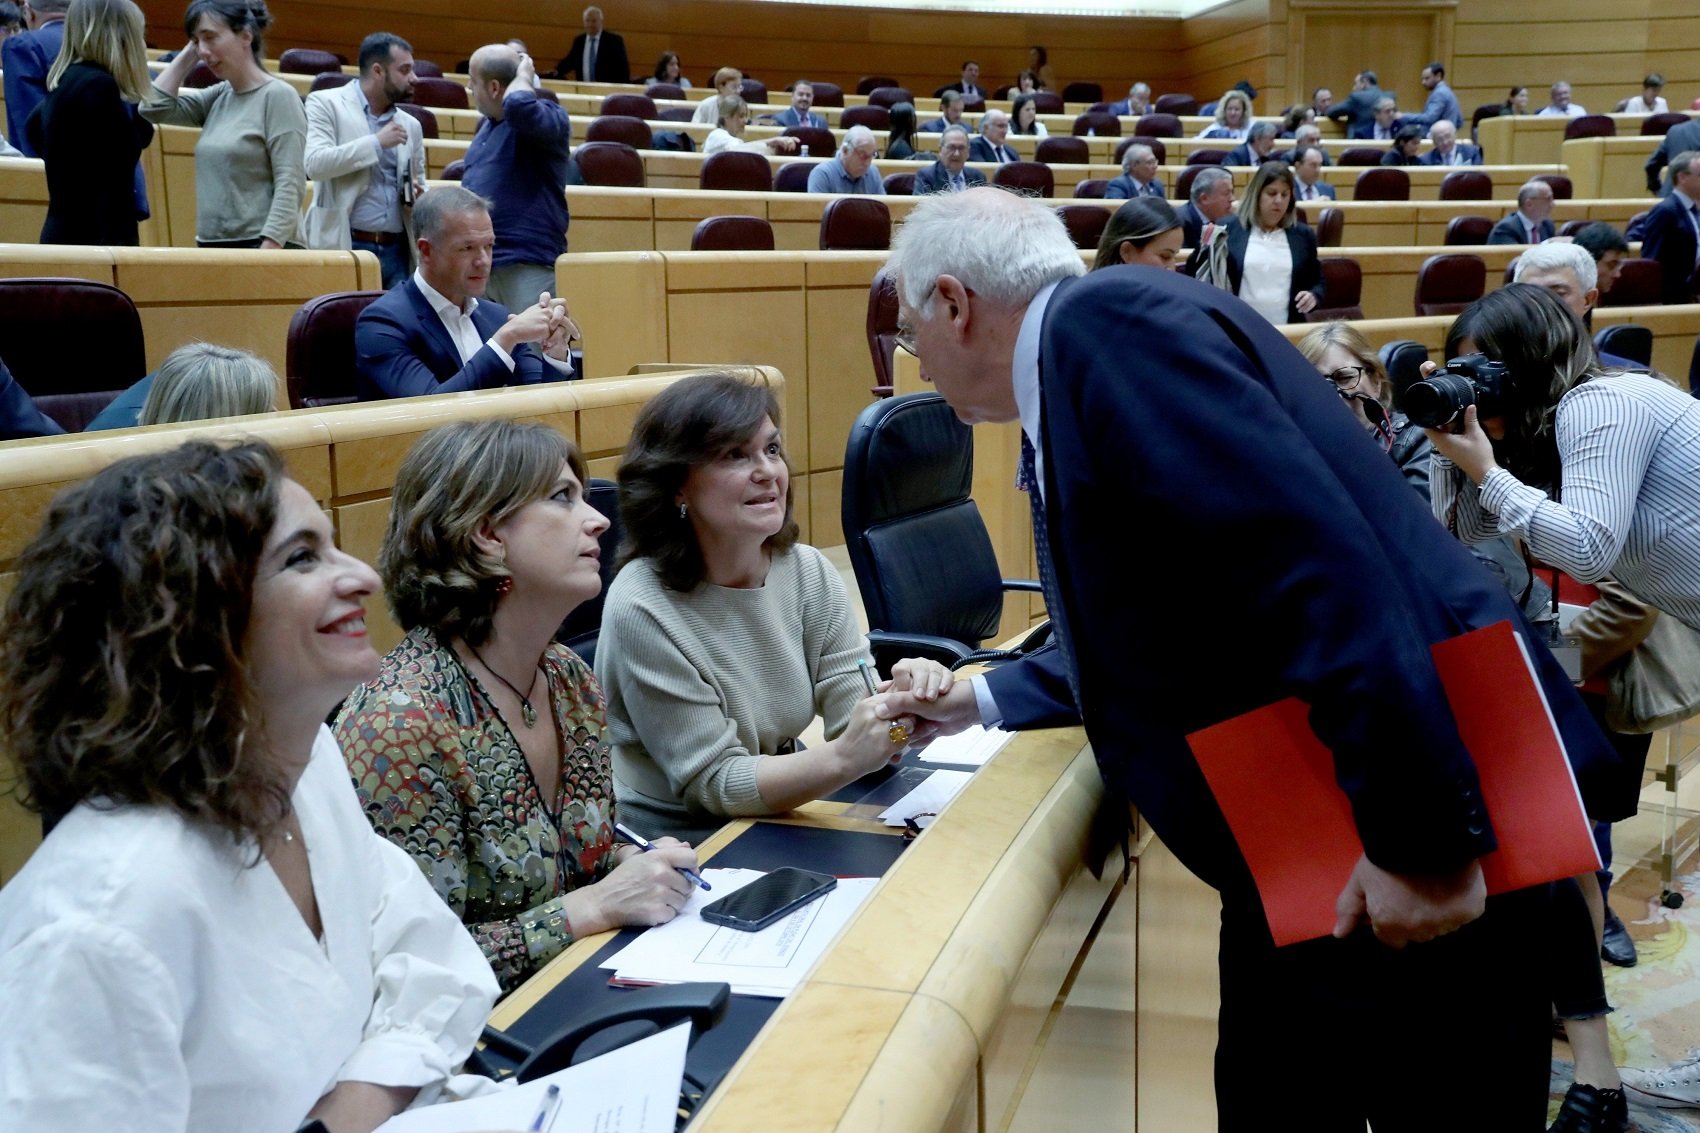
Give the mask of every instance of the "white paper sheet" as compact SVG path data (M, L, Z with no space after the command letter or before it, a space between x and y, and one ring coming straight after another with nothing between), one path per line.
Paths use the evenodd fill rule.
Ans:
M939 813L967 784L974 773L966 771L937 770L904 797L886 809L880 816L885 825L897 827L903 826L906 819L925 813Z
M404 1112L380 1126L377 1133L474 1133L486 1130L531 1130L551 1085L560 1085L561 1097L552 1121L544 1127L549 1133L673 1133L691 1027L686 1022L588 1061L529 1082L464 1101L424 1107Z
M981 766L1013 738L1013 733L997 729L988 729L980 725L972 725L961 733L932 740L919 754L919 761L964 766Z
M602 963L618 980L643 983L705 981L728 982L736 993L781 998L792 991L876 885L878 878L844 878L825 896L802 907L759 932L745 932L706 922L699 916L702 906L765 875L761 870L703 870L714 890L706 894L697 889L675 920L645 931L638 939Z

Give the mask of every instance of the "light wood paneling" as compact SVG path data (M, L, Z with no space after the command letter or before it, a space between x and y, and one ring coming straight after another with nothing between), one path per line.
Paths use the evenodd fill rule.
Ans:
M1287 88L1285 34L1288 0L1235 0L1181 22L1187 89L1202 102L1213 100L1241 79L1248 80L1260 93L1254 107L1261 114L1274 114L1290 100Z
M1375 70L1384 90L1397 92L1402 108L1420 110L1427 94L1418 81L1421 70L1432 60L1446 61L1451 55L1455 0L1289 0L1285 61L1294 80L1295 100L1302 99L1318 86L1329 86L1338 100L1350 91L1354 73L1361 70ZM1353 73L1341 75L1341 66L1351 67Z

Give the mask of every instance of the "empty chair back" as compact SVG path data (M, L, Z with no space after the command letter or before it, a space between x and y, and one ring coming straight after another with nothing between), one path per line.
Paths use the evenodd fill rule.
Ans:
M147 373L143 328L136 307L128 295L110 284L67 278L0 278L0 358L37 407L69 432L79 431L115 398ZM68 361L66 346L75 343L98 343L98 360Z
M1228 155L1228 150L1217 148L1208 147L1193 149L1187 156L1188 163L1192 165L1221 165Z
M822 127L806 126L787 127L783 132L784 136L796 138L800 146L806 148L812 157L831 158L837 151L837 142L831 130Z
M1078 103L1083 102L1092 103L1101 101L1103 97L1103 90L1101 84L1088 82L1073 82L1066 85L1062 92L1063 101Z
M999 187L1048 198L1054 195L1054 177L1048 165L1040 162L1017 161L998 166L992 179L992 184Z
M888 107L866 105L845 108L840 116L840 125L846 129L860 124L874 131L887 131L890 126L890 115Z
M742 80L741 89L741 95L747 104L754 105L766 104L768 100L768 90L764 83L752 78L746 77Z
M1565 236L1575 236L1581 229L1598 222L1584 218L1565 221L1558 229L1558 235Z
M427 60L415 59L415 74L419 77L427 77L440 78L444 77L444 71L440 64Z
M875 90L882 88L893 88L899 85L897 80L888 76L865 76L859 79L856 88L856 94L869 97Z
M1440 200L1491 200L1493 192L1493 183L1490 175L1476 170L1454 170L1445 176L1440 187Z
M631 93L617 93L604 96L598 113L603 116L622 116L636 118L642 121L656 120L657 108L653 99L647 95Z
M618 552L623 534L619 505L619 492L617 482L602 478L591 478L584 486L584 500L607 519L609 525L599 536L601 585L596 595L575 607L557 629L555 639L577 654L588 665L593 666L606 595L618 565Z
M914 172L899 172L885 175L883 179L883 186L887 196L902 195L908 196L913 195L915 176Z
M1442 244L1449 246L1486 245L1491 234L1494 222L1490 218L1466 215L1454 217L1448 223Z
M431 110L409 103L397 103L396 108L420 121L422 136L425 139L439 139L440 133L437 118Z
M1615 120L1604 114L1592 114L1569 119L1566 123L1564 131L1565 140L1593 137L1616 137L1617 129Z
M1035 161L1047 164L1088 164L1090 160L1090 152L1088 144L1080 137L1068 136L1046 137L1039 142L1035 152Z
M1602 295L1600 305L1609 307L1648 306L1662 303L1663 267L1659 261L1644 258L1622 260L1619 275L1611 289Z
M842 108L844 104L844 92L842 87L838 84L823 81L813 83L814 96L813 101L813 107L837 107Z
M1554 198L1560 200L1572 199L1574 195L1573 182L1568 176L1556 174L1539 174L1530 179L1547 183L1552 189Z
M658 111L658 120L685 123L690 123L694 121L694 110L689 107L669 107Z
M593 119L586 128L584 137L587 142L617 142L638 150L653 149L653 137L651 129L642 118L621 114L604 114Z
M1319 247L1342 247L1344 242L1343 233L1345 214L1341 209L1331 207L1322 209L1314 226L1317 234Z
M730 150L709 156L703 163L699 177L699 187L706 190L772 191L771 168L765 156L749 152Z
M1089 178L1076 182L1072 195L1075 199L1104 199L1107 190L1108 180L1099 178Z
M381 291L351 291L332 293L312 298L302 305L291 319L286 339L286 385L290 408L299 409L352 403L358 400L355 331L358 317L365 308L385 293Z
M1199 108L1198 100L1189 94L1181 93L1170 93L1158 96L1152 106L1153 111L1158 114L1170 116L1194 116L1198 114Z
M1641 136L1663 136L1674 126L1689 120L1689 115L1677 112L1662 112L1650 115L1643 120L1640 129Z
M1478 105L1472 114L1471 123L1471 141L1478 141L1479 126L1482 121L1489 118L1500 116L1504 108L1503 104L1497 103Z
M646 86L644 94L654 101L679 101L686 100L689 96L683 87L670 83L656 83Z
M344 61L337 54L323 50L300 48L292 48L284 51L279 58L279 73L314 75L329 72L339 72Z
M1319 261L1327 306L1314 308L1307 316L1308 322L1324 322L1336 319L1360 319L1364 318L1361 306L1362 272L1359 263L1351 257L1321 257Z
M1147 135L1135 134L1124 139L1117 145L1113 159L1115 164L1120 165L1124 159L1127 149L1136 144L1148 146L1153 152L1159 164L1167 164L1167 147L1161 139Z
M1183 134L1182 124L1175 114L1163 112L1146 114L1139 119L1135 128L1136 135L1160 138L1181 138Z
M886 205L875 196L835 196L823 209L820 226L820 249L827 250L883 251L889 249L891 237L891 217Z
M466 88L459 83L443 78L417 78L412 101L421 106L451 109L469 109L469 94Z
M1633 324L1618 324L1604 327L1594 335L1595 350L1603 354L1611 354L1646 367L1651 365L1654 340L1650 328Z
M1065 104L1063 99L1059 94L1048 91L1038 91L1033 94L1034 105L1038 114L1061 114L1065 112Z
M1083 250L1096 250L1112 213L1108 208L1094 205L1064 205L1056 207L1076 247Z
M1187 164L1175 177L1173 197L1179 200L1189 200L1191 189L1194 180L1201 171L1210 166L1194 164Z
M572 151L585 185L595 186L644 188L647 184L645 167L641 156L633 146L618 141L588 141Z
M870 92L867 96L869 105L887 108L902 102L914 103L914 95L907 89L896 85L878 88Z
M877 396L890 396L893 388L893 361L899 322L899 305L893 278L881 267L870 284L865 328L874 372L874 385L871 391Z
M1366 170L1358 176L1354 189L1354 201L1408 201L1410 197L1410 179L1405 170L1397 167L1379 167Z
M1377 354L1393 385L1395 405L1401 403L1406 389L1421 378L1421 367L1428 359L1428 350L1422 343L1411 340L1394 340L1383 345Z
M1343 150L1338 157L1337 164L1346 167L1372 167L1379 166L1382 158L1386 152L1385 148L1366 146L1353 146Z
M1120 120L1117 116L1104 112L1087 112L1076 116L1071 133L1076 136L1091 136L1120 137L1122 132Z
M812 161L791 161L780 167L774 177L773 190L781 192L807 192L809 178L817 162Z
M771 225L765 218L749 216L716 216L703 219L693 231L690 247L691 251L772 251L775 247L774 234Z
M339 70L316 73L309 89L309 93L325 90L334 89L356 80L356 76L345 74Z
M1472 254L1444 253L1429 257L1420 267L1416 283L1414 305L1416 316L1457 315L1485 293L1486 265L1481 257Z

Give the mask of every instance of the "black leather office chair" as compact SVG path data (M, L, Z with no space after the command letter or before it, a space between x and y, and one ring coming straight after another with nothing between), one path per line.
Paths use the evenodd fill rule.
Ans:
M1040 592L1037 580L1002 580L991 541L970 492L973 458L973 435L937 393L908 394L875 402L860 413L848 436L842 495L842 520L851 560L870 626L869 640L876 665L883 675L903 657L929 657L949 666L1009 658L1013 653L980 649L978 644L997 633L1006 590ZM1029 651L1049 638L1048 622L1029 635L1016 652Z
M589 504L609 519L609 526L599 539L601 589L595 597L575 608L566 618L556 632L555 640L565 645L593 668L606 594L614 576L616 554L623 532L620 516L617 483L608 479L592 478L586 486L585 497Z
M1614 324L1599 330L1594 337L1594 345L1598 351L1611 354L1638 363L1643 366L1650 366L1654 342L1651 330L1647 327L1634 324Z
M1420 366L1429 359L1428 349L1421 343L1411 340L1395 340L1385 344L1380 348L1379 357L1393 384L1395 405L1402 404L1405 389L1421 377Z

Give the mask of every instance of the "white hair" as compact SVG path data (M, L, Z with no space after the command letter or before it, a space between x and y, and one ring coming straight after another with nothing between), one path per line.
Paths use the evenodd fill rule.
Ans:
M1550 197L1554 196L1551 185L1543 181L1532 179L1523 184L1518 191L1516 199L1519 206L1536 197Z
M982 115L980 124L983 132L984 127L989 123L994 123L1001 121L1008 124L1008 117L1007 113L1000 109L993 108L985 111Z
M870 128L862 125L856 125L849 128L846 132L837 153L842 157L851 153L864 143L873 144L877 148L877 140Z
M1456 138L1457 128L1450 120L1443 118L1436 121L1430 128L1429 135L1431 139L1438 140L1437 134L1450 133Z
M1312 138L1320 141L1321 134L1320 127L1313 123L1305 123L1298 126L1294 132L1295 148L1303 148L1308 144L1306 138Z
M895 234L887 266L906 305L924 319L931 316L926 302L939 276L949 274L993 304L1016 306L1027 303L1050 282L1085 274L1085 265L1058 213L1040 201L986 186L961 192L924 196Z
M1582 292L1592 291L1598 284L1598 271L1596 262L1588 251L1575 243L1549 241L1533 246L1518 258L1514 271L1514 282L1524 282L1525 276L1531 272L1568 269L1575 273Z
M1122 166L1124 173L1131 171L1132 164L1144 156L1154 156L1155 152L1150 146L1142 144L1134 144L1127 147L1123 157Z

